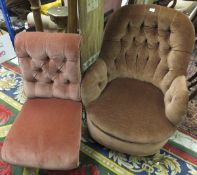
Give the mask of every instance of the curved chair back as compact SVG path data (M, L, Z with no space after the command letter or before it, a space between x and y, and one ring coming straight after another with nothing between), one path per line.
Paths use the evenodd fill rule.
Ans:
M108 79L110 81L118 77L129 77L152 83L159 88L160 88L164 94L171 84L172 81L178 76L185 75L189 59L193 48L194 38L194 30L191 22L185 15L172 9L154 5L128 5L115 12L107 24L102 47L100 56L106 63L108 71Z
M80 74L80 53L79 49L80 41L80 36L76 34L52 33L35 32L29 33L22 32L16 36L15 43L15 49L17 54L19 58L19 62L24 84L24 89L25 93L28 98L41 97L53 97L66 99L70 99L80 101L80 83L81 79Z

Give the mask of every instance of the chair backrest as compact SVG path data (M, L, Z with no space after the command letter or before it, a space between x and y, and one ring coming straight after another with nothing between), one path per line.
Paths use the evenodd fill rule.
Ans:
M114 12L115 11L121 7L122 0L104 0L104 13L109 12L111 10Z
M19 61L19 63L23 79L24 89L25 94L29 98L42 97L47 98L54 97L59 98L76 100L80 100L80 83L81 79L80 72L80 36L76 34L53 33L33 32L21 32L16 36L15 41L15 48Z
M108 68L108 79L110 81L118 77L128 77L137 79L151 83L158 87L165 93L173 80L180 75L185 75L189 59L193 48L194 40L194 31L193 26L189 19L183 14L173 9L155 5L129 5L124 7L123 7L114 13L107 24L100 56L105 62Z

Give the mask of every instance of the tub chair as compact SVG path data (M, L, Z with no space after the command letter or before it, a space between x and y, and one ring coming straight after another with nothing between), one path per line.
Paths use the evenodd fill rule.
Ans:
M1 155L3 160L11 164L23 166L53 170L64 170L76 168L79 164L79 154L81 131L81 110L80 85L80 52L79 48L80 38L77 34L40 33L42 32L30 33L22 32L17 35L15 41L15 49L19 60L20 68L23 80L24 90L27 100L24 104L5 140L2 148Z
M194 31L193 26L189 19L182 13L169 8L155 5L129 5L123 7L114 13L107 24L104 36L102 47L99 58L86 72L82 81L81 94L83 103L86 107L88 127L91 136L99 143L114 150L132 155L145 156L151 155L155 153L167 142L169 137L176 131L177 126L184 118L187 110L188 98L188 92L185 78L188 61L192 52L194 41Z

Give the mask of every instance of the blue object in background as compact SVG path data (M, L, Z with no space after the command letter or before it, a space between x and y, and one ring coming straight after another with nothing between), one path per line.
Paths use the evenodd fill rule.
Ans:
M2 11L6 26L10 36L12 42L13 44L14 40L15 33L12 27L12 26L9 16L7 9L6 4L4 0L0 0L0 7Z

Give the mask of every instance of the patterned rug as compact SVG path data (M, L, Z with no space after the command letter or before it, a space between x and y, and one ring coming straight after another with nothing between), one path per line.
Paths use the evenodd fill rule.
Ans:
M197 96L195 96L189 103L187 116L185 120L183 121L179 127L179 130L186 133L187 134L191 136L196 139L197 139ZM197 43L196 43L192 56L190 60L187 72L188 78L192 76L196 71L197 73ZM195 89L197 88L197 85L196 84ZM190 93L191 93L193 89L192 89Z
M189 119L184 126L180 126L178 131L171 137L169 141L158 153L153 156L147 157L135 157L120 153L106 148L100 145L90 138L86 131L86 119L84 114L83 118L83 135L81 140L80 167L75 170L64 172L59 172L58 175L116 175L114 174L123 175L145 175L149 174L166 175L197 175L197 155L196 124L193 125L194 120L196 122L196 111L190 103L190 108L194 111L189 114L190 121ZM17 66L10 62L0 65L0 149L2 146L3 142L17 115L26 99L23 92L21 77ZM25 168L17 166L12 166L0 160L0 175L30 175ZM58 173L52 171L48 172L43 170L37 170L37 175L54 175Z

